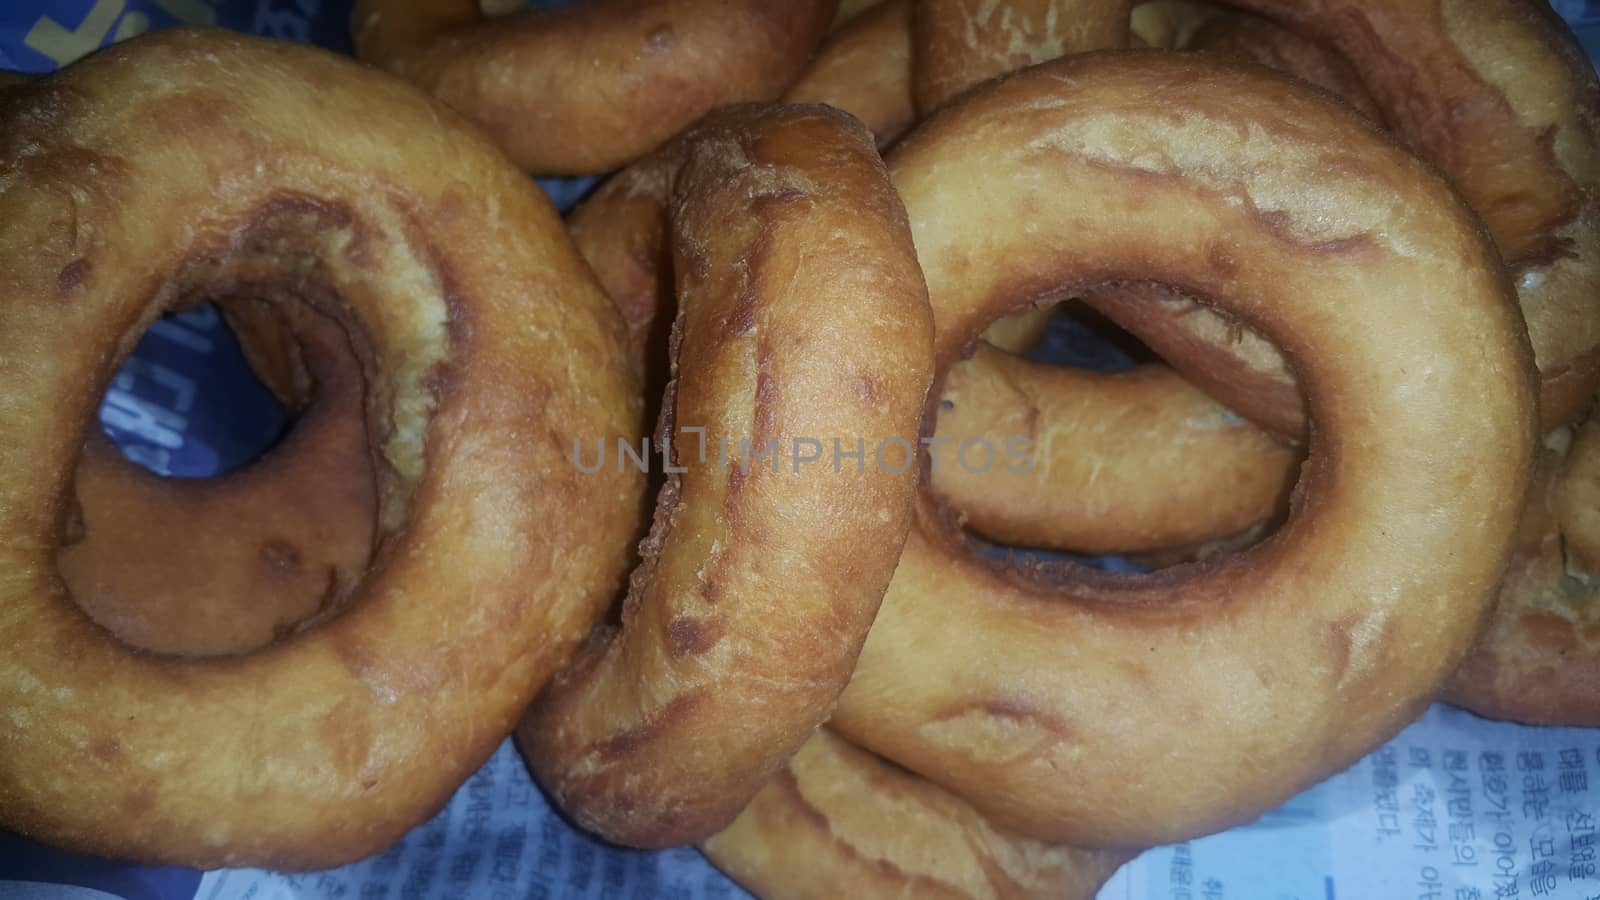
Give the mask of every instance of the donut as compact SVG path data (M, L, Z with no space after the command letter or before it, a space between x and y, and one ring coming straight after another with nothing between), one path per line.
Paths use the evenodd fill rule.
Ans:
M992 83L941 111L897 145L888 163L908 213L934 311L936 371L940 379L989 320L1046 296L1082 296L1099 284L1154 280L1215 305L1284 349L1311 410L1307 458L1284 525L1269 540L1239 555L1144 576L1098 573L1068 564L1022 565L976 555L948 510L923 490L901 562L830 727L849 740L955 792L1005 830L1055 843L1133 848L1189 838L1250 819L1356 759L1419 715L1471 643L1511 548L1538 432L1531 354L1506 273L1476 219L1440 177L1345 106L1295 81L1188 53L1136 52L1085 55L1049 63Z
M588 0L569 7L523 11L491 19L475 0L356 0L352 15L355 52L360 58L418 84L483 127L517 164L540 175L587 175L613 170L652 151L715 106L776 98L803 69L827 33L835 13L835 0L647 0Z
M980 342L972 359L952 367L944 383L930 463L931 484L941 498L964 515L966 526L985 537L1014 546L1067 550L1092 554L1127 554L1193 545L1245 531L1280 510L1292 485L1298 453L1210 399L1164 365L1143 365L1127 373L1109 374L1030 363Z
M1600 616L1593 601L1600 588L1593 573L1600 572L1600 442L1600 424L1592 416L1573 432L1569 428L1547 435L1534 488L1529 497L1516 548L1489 621L1468 656L1447 683L1442 699L1486 717L1539 725L1600 726Z
M998 831L962 799L858 749L825 729L811 738L726 830L704 842L702 850L718 868L763 900L817 900L921 897L981 900L1092 900L1100 887L1133 854L1047 845Z
M1561 20L1545 4L1508 0L1487 0L1447 11L1439 0L1382 3L1354 0L1326 3L1236 0L1226 5L1256 14L1335 51L1356 75L1378 110L1380 122L1414 152L1441 170L1486 225L1514 279L1541 374L1541 416L1547 430L1579 419L1600 380L1600 139L1596 132L1600 86L1594 70ZM1118 320L1172 360L1163 345L1186 346L1188 366L1216 370L1232 368L1247 374L1200 385L1219 400L1267 429L1294 438L1305 421L1296 390L1278 368L1256 360L1199 362L1214 334L1236 332L1235 323L1218 321L1194 304L1174 303L1162 308L1141 303L1107 315L1139 315L1142 321ZM1215 344L1211 357L1232 356L1232 346Z
M911 0L887 0L861 11L832 34L813 60L789 88L782 100L787 103L822 103L847 111L862 121L874 135L880 148L890 145L914 123L916 116L912 95L911 68Z
M402 82L321 50L208 29L155 32L98 52L50 77L0 95L0 268L8 285L0 312L0 464L0 533L5 534L0 624L0 827L75 852L194 867L326 868L373 854L434 813L509 733L522 709L600 617L626 571L643 479L634 471L581 473L570 458L574 438L621 438L636 432L640 407L625 355L619 318L565 237L560 219L534 185L469 124ZM342 325L363 365L368 430L378 499L373 556L341 615L260 652L199 661L145 653L120 642L72 603L53 560L65 536L81 439L118 364L156 315L203 298L307 302Z
M657 176L621 176L590 201L590 215L608 219L596 205L637 199L636 178L656 185L658 265L674 273L677 299L660 433L673 461L624 604L620 629L597 638L540 694L516 734L536 780L577 824L614 842L659 848L701 840L724 828L828 716L846 682L900 554L916 489L915 443L931 377L930 312L905 216L868 131L852 117L825 106L734 107L716 113L638 167ZM742 448L769 448L770 460L757 460ZM859 463L838 451L866 453Z
M1226 54L1288 73L1327 91L1376 121L1381 120L1381 112L1363 85L1359 75L1350 62L1319 42L1295 33L1258 16L1233 12L1223 12L1206 20L1184 45L1188 49Z
M370 562L377 503L363 404L361 371L341 327L321 315L295 310L295 327L315 393L288 435L261 459L232 474L212 479L161 478L126 459L103 434L86 440L73 485L78 509L56 561L67 591L89 617L127 644L155 652L191 656L217 656L248 652L329 618L342 608Z
M913 90L917 109L923 116L941 107L955 96L984 81L1041 62L1075 53L1128 46L1131 0L1012 0L1003 4L989 0L918 0L913 18Z

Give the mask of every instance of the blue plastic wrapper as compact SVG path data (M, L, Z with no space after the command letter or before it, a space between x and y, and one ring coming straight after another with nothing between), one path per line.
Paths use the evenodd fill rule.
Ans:
M1319 900L1414 897L1444 900L1519 897L1600 900L1600 782L1591 794L1587 773L1600 770L1600 730L1536 729L1492 723L1441 706L1373 755L1247 827L1194 842L1152 850L1127 867L1102 891L1101 900ZM445 810L382 855L333 872L296 876L241 870L207 873L172 867L151 867L73 856L0 832L0 900L409 900L558 897L712 900L746 896L691 849L649 854L610 847L574 831L550 810L508 743L463 787ZM100 414L101 425L131 458L162 474L200 478L246 465L280 436L288 422L268 392L255 380L214 308L203 306L156 322L109 386ZM46 73L102 46L152 29L182 25L212 25L349 51L349 0L8 0L0 11L0 68ZM1098 369L1124 369L1130 361L1113 348L1065 325L1052 331L1036 357ZM1554 0L1593 58L1600 55L1600 0ZM566 209L594 183L586 178L540 181L559 206Z

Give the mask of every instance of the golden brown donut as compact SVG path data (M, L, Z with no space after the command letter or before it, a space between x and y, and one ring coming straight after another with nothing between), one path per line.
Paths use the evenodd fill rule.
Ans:
M377 505L373 465L368 451L362 373L342 329L328 317L292 308L294 339L303 347L310 388L290 386L306 396L306 409L283 440L259 460L234 473L207 479L161 478L126 459L102 433L87 439L73 485L80 511L56 560L69 594L88 616L130 645L157 652L190 656L213 656L248 652L331 617L342 608L370 563ZM260 346L267 335L258 325L243 346ZM240 300L227 305L232 309L264 302Z
M913 18L913 84L917 110L925 115L945 105L951 98L986 80L1065 55L1127 46L1132 0L917 0Z
M594 641L539 697L516 734L537 780L578 824L620 844L657 848L702 839L722 829L832 712L900 554L916 484L914 447L931 375L929 308L904 214L867 130L847 115L823 106L734 107L717 113L638 167L659 173L657 264L674 271L677 309L661 428L682 471L669 473L623 609L621 630ZM861 465L835 454L865 448ZM742 447L777 451L759 461Z
M538 174L594 174L617 168L653 150L709 110L725 104L776 98L806 65L828 31L835 12L835 0L589 0L568 7L520 11L501 18L489 18L477 0L357 0L352 16L357 56L416 83L483 126L516 163Z
M1077 296L1102 283L1148 278L1205 298L1284 348L1313 410L1308 456L1286 523L1272 539L1235 558L1124 577L1070 566L1027 568L976 556L938 503L924 493L896 575L830 728L866 748L954 791L1004 828L1044 840L1091 846L1141 846L1187 838L1250 819L1353 760L1412 721L1469 647L1508 554L1527 483L1537 421L1530 351L1503 268L1475 219L1440 177L1345 106L1296 82L1189 54L1139 52L1082 56L1047 64L991 84L937 114L897 146L889 166L907 209L934 310L936 368L942 375L991 318L1046 296Z
M963 800L918 777L887 764L823 729L806 743L783 770L763 788L729 828L703 843L703 850L715 865L762 900L835 900L842 897L870 900L912 897L936 900L1089 900L1131 853L1048 845L1000 832Z
M1144 365L1128 373L1110 374L1030 363L980 342L972 359L952 367L943 385L930 468L933 490L964 515L966 526L988 538L1015 546L1059 549L1094 554L1134 553L1197 544L1246 530L1281 509L1293 484L1298 454L1201 393L1164 365Z
M1579 418L1600 379L1600 137L1596 131L1600 87L1595 71L1562 22L1546 4L1524 0L1392 0L1232 0L1226 5L1255 13L1331 49L1347 61L1380 111L1380 121L1414 152L1441 170L1485 223L1514 279L1541 373L1541 415L1547 429ZM1145 306L1105 311L1175 362L1163 345L1175 343L1216 358L1202 365L1192 356L1187 365L1234 374L1205 383L1190 368L1182 371L1221 402L1268 429L1293 437L1305 421L1292 382L1261 357L1228 362L1233 348L1220 345L1207 352L1215 334L1236 330L1193 305Z
M1208 19L1189 39L1185 48L1226 54L1288 73L1330 92L1374 120L1381 120L1381 111L1368 93L1350 62L1319 42L1295 33L1258 16L1225 11Z
M625 569L643 481L635 472L580 473L569 458L573 439L633 435L639 409L615 312L565 238L560 220L533 183L463 120L400 81L317 49L212 30L157 31L99 52L47 79L0 94L0 242L0 396L0 534L5 534L0 592L0 826L75 852L195 866L328 867L374 853L432 814L499 744L536 690L602 614ZM84 432L118 363L157 314L203 297L295 298L341 321L362 361L379 502L375 557L341 616L258 653L198 662L142 653L118 641L72 604L53 562L69 518L71 482Z
M862 11L833 33L782 99L789 103L825 103L850 113L862 121L874 135L880 148L890 145L914 123L916 115L911 92L911 20L912 0L886 0Z
M1517 548L1498 595L1494 611L1472 651L1448 682L1442 699L1488 717L1542 725L1600 726L1600 614L1594 601L1600 587L1594 574L1600 571L1600 422L1592 417L1573 433L1565 430L1548 435L1534 487L1525 510Z

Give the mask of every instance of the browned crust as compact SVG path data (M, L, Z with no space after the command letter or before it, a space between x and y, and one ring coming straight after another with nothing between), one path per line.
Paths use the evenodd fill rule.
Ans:
M844 741L832 732L824 729L807 742L778 776L768 783L730 827L703 843L705 854L722 870L764 900L833 900L842 896L870 900L911 896L953 900L1088 900L1132 853L1120 851L1093 851L1043 844L1001 832L959 798Z
M219 656L253 651L331 616L344 606L371 561L376 522L376 483L368 445L361 369L342 329L330 319L308 311L285 310L287 321L253 310L242 315L254 323L243 344L258 347L281 331L304 353L304 375L297 359L275 359L289 369L275 373L291 398L298 396L307 408L282 443L239 472L212 479L160 479L124 458L102 434L88 438L75 480L78 537L57 555L57 565L74 601L94 620L133 647L186 656ZM238 300L226 307L266 306L264 301Z
M897 144L889 165L910 217L935 316L935 358L943 374L993 317L1045 298L1085 295L1104 284L1144 279L1171 285L1282 346L1309 401L1308 456L1284 526L1271 540L1236 557L1140 577L1095 575L1071 567L1028 570L976 560L937 501L926 497L881 611L830 728L959 794L1003 827L1047 841L1128 847L1188 838L1248 820L1356 759L1412 721L1470 646L1512 546L1538 426L1531 354L1503 267L1476 220L1440 177L1345 106L1292 80L1187 54L1126 53L1082 56L1038 66L963 97Z
M624 165L656 148L711 109L727 104L776 98L803 68L826 35L835 13L835 0L787 0L781 3L715 0L593 0L563 8L531 10L489 20L475 0L360 0L351 15L357 56L413 81L479 123L518 164L538 174L596 174Z
M1196 544L1241 532L1284 509L1300 455L1208 398L1164 366L1146 366L1125 374L1109 375L1031 363L980 344L973 358L954 365L944 382L932 461L934 490L964 515L967 527L988 538L1015 546L1059 549L1095 554L1144 552ZM984 457L985 447L993 448L993 464Z
M466 121L399 81L321 50L216 31L177 30L149 34L99 52L47 79L0 93L0 262L9 301L0 306L0 373L8 400L0 406L0 531L4 536L0 672L0 825L49 844L96 855L201 867L327 868L373 854L431 815L504 738L533 694L601 615L624 573L642 480L627 472L578 473L570 459L573 436L618 438L640 427L616 312L585 271L547 199ZM71 482L84 432L116 367L157 314L201 296L249 296L271 284L313 301L359 340L379 494L379 546L342 615L260 652L200 661L144 654L119 642L69 602L53 560L70 518ZM308 135L338 133L354 139L310 142Z
M911 64L911 0L887 0L866 10L833 33L812 62L783 96L786 103L825 103L850 113L862 121L873 134L880 148L890 145L914 123L916 115L912 97Z
M1374 120L1381 119L1381 110L1367 92L1351 62L1317 41L1295 33L1258 16L1224 12L1205 21L1187 42L1186 49L1214 52L1246 60L1291 74L1329 92Z
M648 284L656 280L638 254L607 258L627 245L661 248L675 274L677 310L670 343L672 375L661 417L678 465L659 501L623 611L621 631L595 643L539 698L518 730L518 741L538 781L577 823L609 839L636 846L669 846L704 838L722 829L828 715L851 670L903 544L916 485L914 468L799 463L788 445L767 461L744 457L742 447L809 438L826 448L915 441L931 373L928 307L905 217L866 129L842 112L814 106L734 107L718 112L638 167L663 174L663 180L620 175L583 212L585 250L606 283ZM635 215L623 220L603 215L603 206L624 199ZM629 230L632 240L612 240L594 232L607 226ZM633 274L617 281L605 274L616 265Z
M977 84L1036 64L1078 53L1128 46L1131 0L1015 0L1003 4L980 0L923 0L916 5L913 21L913 85L917 109L925 116Z
M1595 577L1600 537L1600 424L1591 419L1581 426L1574 438L1562 432L1548 436L1535 485L1523 517L1518 545L1496 599L1495 610L1466 659L1447 683L1442 699L1488 717L1541 725L1600 726L1600 584Z

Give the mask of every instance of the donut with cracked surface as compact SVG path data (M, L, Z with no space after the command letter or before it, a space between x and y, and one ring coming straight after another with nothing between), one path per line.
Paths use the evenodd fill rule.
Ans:
M701 849L715 865L762 900L832 900L841 896L871 900L912 896L950 900L1089 900L1132 853L1053 846L1003 833L959 798L925 780L890 765L823 728L802 747L785 768L763 788L730 827L704 842Z
M419 85L482 126L518 164L541 176L600 174L646 155L714 107L776 98L806 65L828 31L835 15L836 0L584 0L569 7L517 11L495 17L477 0L358 0L351 15L357 56Z
M1504 269L1476 219L1438 175L1346 107L1292 80L1194 55L1136 52L1076 57L1036 67L967 95L896 145L889 167L907 208L934 310L936 370L942 375L990 319L1047 296L1078 296L1100 284L1153 279L1229 312L1284 349L1313 411L1306 463L1285 524L1269 541L1235 557L1139 577L1097 573L1070 566L1026 568L978 557L925 491L897 573L830 728L960 795L1003 828L1043 840L1093 846L1145 846L1204 834L1254 817L1391 737L1423 708L1470 646L1511 548L1538 430L1531 353ZM1147 757L1145 772L1185 773L1130 781L1118 775Z
M517 734L536 779L577 823L613 841L647 848L702 840L725 826L828 716L846 682L900 554L917 485L913 451L931 377L930 312L905 216L868 131L855 119L826 107L773 106L723 109L604 187L589 203L593 220L632 229L631 218L604 214L615 199L631 207L654 197L657 234L642 240L657 251L652 264L673 272L676 306L660 432L672 463L624 605L620 630L597 639L539 696ZM659 274L636 270L641 285L659 284Z
M408 85L320 49L209 30L169 30L138 37L0 96L0 270L7 285L0 311L0 456L10 476L0 485L0 532L5 533L0 652L0 825L75 852L199 867L325 868L373 854L434 813L510 731L526 703L599 618L623 578L643 480L632 472L579 473L568 459L573 436L629 436L638 429L639 401L626 362L618 316L571 247L555 211L522 172L466 122ZM378 501L374 557L340 616L263 651L204 661L150 655L119 642L72 604L53 562L69 517L71 482L84 432L118 363L157 314L202 298L260 296L287 292L340 321L367 367L366 402Z

